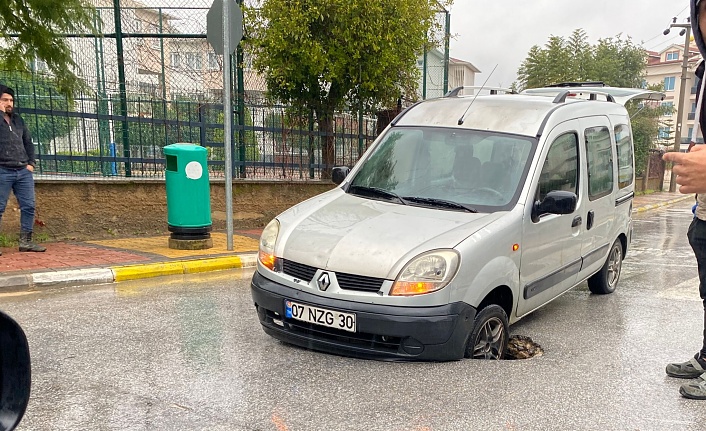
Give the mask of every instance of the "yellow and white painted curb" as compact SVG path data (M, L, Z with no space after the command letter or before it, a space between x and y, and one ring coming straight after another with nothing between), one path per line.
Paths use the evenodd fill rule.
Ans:
M9 289L61 287L100 284L155 277L242 268L252 268L256 266L256 253L249 253L232 256L225 256L192 260L186 260L111 267L107 268L90 268L74 270L43 272L39 273L4 276L0 276L0 290Z
M638 208L634 208L632 212L642 212L661 207L671 205L675 203L683 201L687 199L694 199L693 195L686 195L684 196L667 201L653 204L646 205Z
M138 279L171 275L177 275L221 270L254 267L256 264L256 254L246 254L248 255L230 256L169 262L144 264L121 266L110 268L113 274L115 282Z

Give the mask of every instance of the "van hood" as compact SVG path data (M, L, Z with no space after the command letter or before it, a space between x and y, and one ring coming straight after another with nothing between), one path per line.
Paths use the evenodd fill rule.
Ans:
M425 251L442 248L452 248L469 236L506 213L478 214L396 204L353 196L339 189L340 193L328 192L329 199L313 199L296 206L277 217L281 224L280 236L277 247L277 254L285 259L322 269L380 278L393 279L409 259Z

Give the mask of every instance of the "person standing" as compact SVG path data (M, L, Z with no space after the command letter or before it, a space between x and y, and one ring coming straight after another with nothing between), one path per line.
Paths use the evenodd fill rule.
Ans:
M20 211L20 235L19 252L43 252L47 249L32 242L33 227L35 219L35 201L33 173L35 162L34 148L29 132L22 119L14 110L14 91L8 87L0 84L0 114L3 118L0 122L0 221L5 210L11 190L19 203Z

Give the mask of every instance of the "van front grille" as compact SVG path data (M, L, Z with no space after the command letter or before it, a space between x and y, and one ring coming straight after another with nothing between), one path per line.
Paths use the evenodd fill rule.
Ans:
M335 272L336 278L341 289L368 292L378 292L384 283L385 279ZM282 265L283 273L301 280L309 284L314 277L318 269L314 267L289 260L283 259Z
M302 280L308 283L312 280L317 270L316 268L310 266L295 262L289 260L283 259L283 272L288 275Z
M376 278L344 273L336 273L336 276L340 289L370 292L378 292L385 280L380 278Z

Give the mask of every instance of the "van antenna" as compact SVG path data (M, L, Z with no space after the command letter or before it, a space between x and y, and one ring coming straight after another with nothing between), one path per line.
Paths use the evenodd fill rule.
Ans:
M496 64L496 65L488 76L483 84L480 89L479 88L473 99L466 109L461 117L458 121L458 126L463 125L465 117L468 111L476 99L478 95L483 89L494 72L498 66L498 64Z

